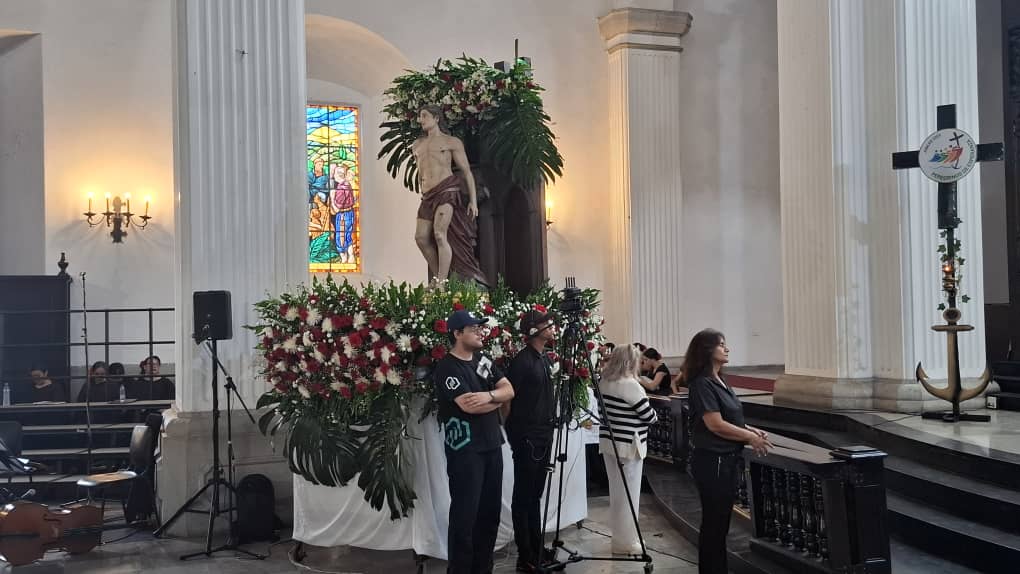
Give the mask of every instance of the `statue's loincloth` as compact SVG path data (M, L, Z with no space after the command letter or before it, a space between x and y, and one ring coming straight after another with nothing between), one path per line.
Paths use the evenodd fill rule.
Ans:
M474 280L484 285L488 284L475 253L475 247L477 243L477 221L469 215L462 199L460 178L455 174L448 177L432 188L423 193L422 200L417 213L417 218L428 221L434 221L436 211L441 205L450 204L453 211L451 221L447 231L447 239L451 247L452 253L450 272L464 280Z

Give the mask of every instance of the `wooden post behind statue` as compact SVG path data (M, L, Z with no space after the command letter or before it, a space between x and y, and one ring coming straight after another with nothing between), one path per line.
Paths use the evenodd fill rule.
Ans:
M427 262L430 280L443 281L453 275L463 280L477 282L483 285L488 283L476 256L478 204L474 178L461 140L444 132L444 114L439 106L430 105L419 110L418 121L426 134L411 146L417 165L422 201L417 214L415 240ZM466 186L468 193L467 205L463 205L462 186ZM453 174L452 165L457 165L460 174Z

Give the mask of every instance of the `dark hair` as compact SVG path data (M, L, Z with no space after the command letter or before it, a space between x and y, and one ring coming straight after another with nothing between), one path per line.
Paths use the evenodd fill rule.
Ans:
M697 333L689 343L682 368L681 381L688 382L712 367L712 356L716 348L725 338L722 332L708 328Z
M443 108L436 104L428 104L420 108L418 112L424 111L428 112L436 120L440 131L445 134L449 134L449 130Z
M654 348L649 347L643 351L643 356L646 358L657 361L662 359L662 355Z
M108 375L115 376L122 376L126 373L125 368L123 364L119 362L114 362L109 365L108 370Z
M29 369L29 373L35 371L39 371L44 373L48 373L48 369L43 365L39 363L32 363Z
M605 345L605 347L611 351L615 349L616 348L616 344L611 342L607 342Z
M90 371L94 371L97 369L102 368L106 371L108 369L107 364L103 361L97 361L91 366Z
M162 361L158 355L152 355L142 360L139 364L139 368L144 371L146 364L154 360L161 365Z
M647 346L639 342L635 342L631 344L636 347L643 353L647 348Z

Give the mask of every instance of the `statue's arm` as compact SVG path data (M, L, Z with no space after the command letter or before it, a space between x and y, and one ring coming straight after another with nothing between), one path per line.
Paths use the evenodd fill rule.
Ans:
M452 157L455 164L461 172L468 188L469 199L468 212L473 217L477 217L478 213L477 202L477 196L475 182L465 151L462 140L455 138L451 138L454 142L452 146Z

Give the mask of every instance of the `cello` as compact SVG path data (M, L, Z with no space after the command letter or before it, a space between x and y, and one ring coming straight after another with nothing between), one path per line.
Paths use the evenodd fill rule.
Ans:
M72 555L86 553L100 544L103 530L103 518L101 509L95 506L84 505L63 509L53 509L41 504L25 501L18 501L0 506L0 557L13 566L25 565L41 559L48 550L63 550Z

